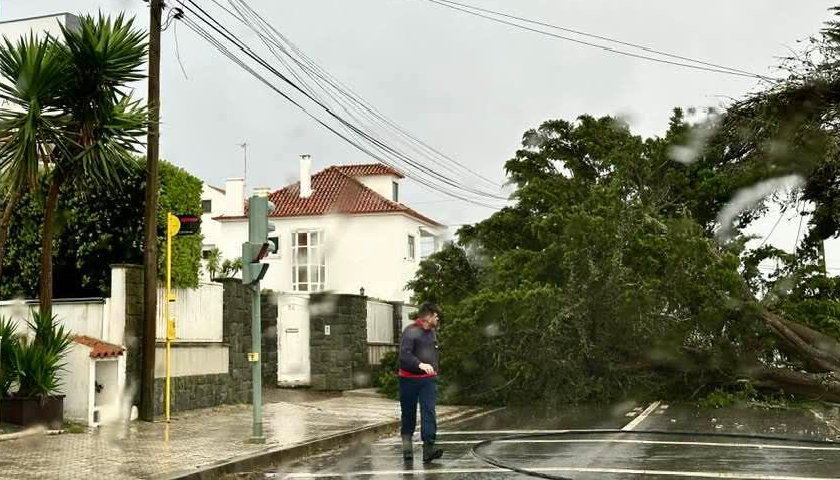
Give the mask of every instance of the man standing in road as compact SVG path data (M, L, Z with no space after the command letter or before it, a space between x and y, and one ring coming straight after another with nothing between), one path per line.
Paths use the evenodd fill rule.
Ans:
M400 341L399 362L399 391L401 407L401 430L403 454L404 460L409 461L413 460L412 437L416 428L418 399L420 404L421 416L421 438L423 442L423 462L428 463L443 456L443 450L435 447L436 433L436 417L437 375L439 367L438 348L436 333L440 312L435 304L427 302L420 306L415 322L404 330Z

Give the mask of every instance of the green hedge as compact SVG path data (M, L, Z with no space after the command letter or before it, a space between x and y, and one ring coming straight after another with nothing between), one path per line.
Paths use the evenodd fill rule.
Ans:
M66 187L61 193L56 227L54 269L54 293L56 298L106 296L110 294L110 266L114 264L142 264L143 238L143 212L145 200L145 162L139 161L126 172L121 183L110 188L96 188L84 181ZM0 298L26 297L31 299L37 295L40 266L40 246L43 215L43 195L26 195L20 201L13 215L0 287ZM161 175L160 204L158 221L161 226L167 210L183 213L200 215L202 181L184 170L166 162L161 162ZM202 240L200 236L175 238L173 252L173 283L179 287L195 287L198 283ZM161 273L164 256L160 255ZM161 241L159 252L164 253Z

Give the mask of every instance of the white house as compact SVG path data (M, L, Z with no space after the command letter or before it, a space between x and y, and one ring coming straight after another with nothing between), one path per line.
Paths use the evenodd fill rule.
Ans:
M279 241L279 251L265 259L270 266L262 284L263 288L286 293L302 293L328 290L338 293L358 294L363 291L366 296L390 301L408 301L411 293L405 289L406 283L414 277L423 253L427 254L437 250L444 226L399 202L399 189L403 174L385 165L373 164L331 166L315 174L310 174L310 159L304 155L301 160L301 180L267 195L275 207L269 215ZM243 179L227 180L224 190L205 184L203 196L204 214L202 218L205 251L218 247L224 259L235 259L241 255L241 244L246 241L248 233Z
M79 18L73 14L67 13L53 14L19 19L0 21L0 36L5 36L9 41L16 42L21 36L27 36L31 33L38 35L49 34L57 38L61 38L61 30L60 25L71 28L77 28L79 24Z

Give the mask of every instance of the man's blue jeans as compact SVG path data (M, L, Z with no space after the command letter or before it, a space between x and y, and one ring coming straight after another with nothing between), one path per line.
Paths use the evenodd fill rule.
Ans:
M434 444L436 437L436 415L435 417L437 381L436 377L416 379L399 377L399 389L401 408L401 435L404 437L413 435L416 428L417 405L419 400L421 413L421 438L424 444Z

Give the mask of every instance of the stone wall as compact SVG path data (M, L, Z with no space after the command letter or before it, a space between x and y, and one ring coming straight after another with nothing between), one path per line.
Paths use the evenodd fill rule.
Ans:
M124 339L126 348L126 390L132 394L132 405L140 405L140 388L142 379L142 363L143 315L144 311L143 296L143 267L135 265L118 265L125 269L125 335Z
M261 298L262 348L262 371L263 385L267 386L276 387L278 380L278 311L276 294L270 291L264 291Z
M252 393L252 377L251 366L247 359L247 354L251 349L251 290L236 279L221 280L224 286L223 301L223 342L229 349L229 361L228 374L187 376L172 378L172 396L171 411L174 412L226 404L250 403ZM163 412L163 402L165 379L155 379L155 413L160 416Z
M310 347L311 369L311 387L316 390L346 390L371 386L371 375L367 352L366 309L367 297L352 295L338 295L327 293L311 294L310 301ZM330 327L328 336L325 327Z

